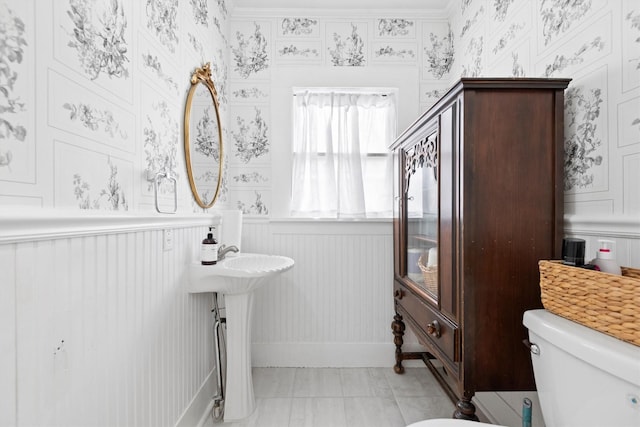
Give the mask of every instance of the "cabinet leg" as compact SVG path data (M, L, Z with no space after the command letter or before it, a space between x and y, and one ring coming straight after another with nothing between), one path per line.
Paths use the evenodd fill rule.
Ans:
M472 402L472 398L474 393L469 393L465 392L456 405L456 409L452 417L456 419L461 419L473 421L480 421L476 414L476 410L475 406Z
M404 368L402 365L402 360L403 360L401 348L403 344L403 337L405 329L405 325L403 321L402 316L396 313L392 322L391 325L394 337L394 343L396 347L395 352L395 362L394 369L395 373L400 374L404 374Z

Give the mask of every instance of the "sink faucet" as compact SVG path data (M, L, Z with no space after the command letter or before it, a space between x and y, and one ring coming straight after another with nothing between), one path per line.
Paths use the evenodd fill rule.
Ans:
M235 245L231 245L227 247L224 243L219 247L218 252L218 261L219 261L223 260L228 252L232 252L236 253L240 251L239 250Z

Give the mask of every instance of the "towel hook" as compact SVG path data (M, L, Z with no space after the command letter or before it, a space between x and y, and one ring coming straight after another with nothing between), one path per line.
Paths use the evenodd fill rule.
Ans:
M172 171L171 162L169 156L166 156L164 167L160 171L153 174L153 171L147 171L147 180L154 183L154 188L155 208L158 213L173 214L177 213L177 179ZM174 199L173 200L173 211L163 211L159 204L159 185L164 178L172 183Z

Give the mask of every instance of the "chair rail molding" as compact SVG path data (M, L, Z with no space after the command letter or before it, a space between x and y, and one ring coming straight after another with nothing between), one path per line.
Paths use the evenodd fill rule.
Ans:
M166 228L181 228L201 226L214 226L220 224L220 215L214 213L210 214L180 214L176 215L146 214L120 214L100 212L76 211L53 209L41 209L30 211L0 208L0 244L48 240L83 236L111 234Z
M636 239L640 238L640 217L624 216L594 216L572 215L565 215L564 220L566 233L573 234Z

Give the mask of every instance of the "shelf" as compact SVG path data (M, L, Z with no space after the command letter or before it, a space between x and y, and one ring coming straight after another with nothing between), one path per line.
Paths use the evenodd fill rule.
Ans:
M438 242L436 238L430 237L426 235L410 235L410 237L419 241L423 242L427 242L432 243L437 246Z

